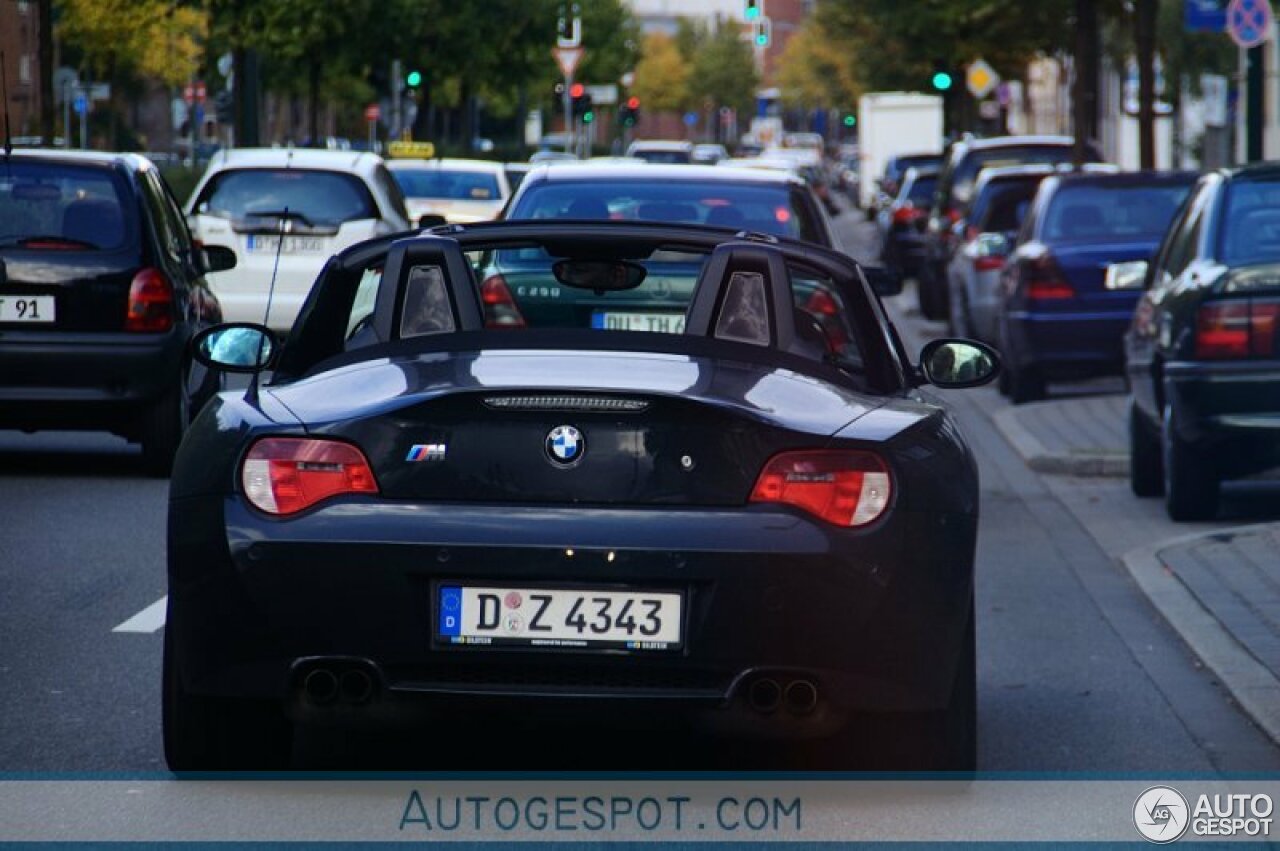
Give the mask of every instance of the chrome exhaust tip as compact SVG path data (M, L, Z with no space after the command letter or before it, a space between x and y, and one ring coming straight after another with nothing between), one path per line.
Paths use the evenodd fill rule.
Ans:
M807 680L797 680L790 683L786 688L784 697L785 705L791 713L799 715L806 715L814 710L818 702L818 692L815 684Z
M303 682L304 691L309 700L316 704L321 705L332 702L337 696L339 691L339 680L332 671L322 668L317 668L308 673Z
M748 698L749 705L757 712L768 714L776 711L782 700L782 689L776 680L766 678L762 678L754 681L750 687Z

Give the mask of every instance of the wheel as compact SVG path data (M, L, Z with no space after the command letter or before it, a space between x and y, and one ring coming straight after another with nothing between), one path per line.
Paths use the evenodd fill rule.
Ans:
M945 302L946 298L941 286L937 281L937 271L927 259L922 265L920 274L917 278L917 292L920 311L925 318L934 321L946 318Z
M977 711L975 618L971 603L966 627L947 707L938 712L865 715L855 720L849 729L828 741L822 761L825 767L838 770L940 771L973 772L977 766Z
M190 418L190 404L185 384L180 382L167 391L142 414L139 432L144 470L151 476L164 477L170 474L174 458Z
M278 706L271 702L214 698L187 693L182 684L178 659L171 638L171 629L166 629L164 642L162 723L165 758L168 766L173 772L227 770L280 770L288 767L292 741L292 727Z
M1018 367L1012 364L1005 364L1001 374L1002 383L1007 375L1008 396L1015 405L1043 399L1046 395L1046 385L1044 380L1037 369L1033 367Z
M1161 441L1166 509L1170 518L1177 522L1210 520L1217 514L1220 484L1208 454L1196 451L1176 435L1172 405L1166 402L1163 412Z
M1140 497L1154 497L1163 494L1163 479L1162 450L1159 438L1153 433L1149 426L1142 422L1135 403L1131 401L1128 414L1130 483L1133 493Z

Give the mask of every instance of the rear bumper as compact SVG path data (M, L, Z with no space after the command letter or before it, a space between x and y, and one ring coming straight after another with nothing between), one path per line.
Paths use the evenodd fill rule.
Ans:
M185 358L186 332L180 327L163 334L12 332L0 333L0 427L43 428L104 428L131 416L173 387Z
M1174 425L1181 440L1216 454L1229 475L1246 475L1280 465L1280 360L1212 363L1179 361L1166 362L1163 367L1164 397L1176 413Z
M1009 351L1004 354L1020 367L1034 367L1065 374L1121 374L1124 361L1124 335L1130 324L1131 312L1034 313L1023 311L1008 312L1005 322Z
M756 682L812 683L821 702L795 732L801 736L856 711L931 710L946 706L972 599L972 560L977 518L897 513L865 533L834 529L789 511L748 509L654 510L360 503L334 504L288 522L262 518L234 499L201 498L173 503L170 530L170 624L190 690L282 699L297 715L320 710L305 698L305 675L318 667L343 673L352 665L368 673L388 712L415 706L428 712L445 701L508 705L647 701L663 707L663 714L702 718L718 728L750 733L759 713L747 709ZM679 651L564 652L451 646L434 640L437 588L460 583L676 589L685 592L685 646ZM220 535L220 546L209 546L209 533ZM225 516L226 530L207 524Z

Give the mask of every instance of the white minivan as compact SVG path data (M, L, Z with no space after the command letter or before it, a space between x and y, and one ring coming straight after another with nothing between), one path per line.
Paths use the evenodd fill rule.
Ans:
M410 229L404 196L380 157L372 153L305 149L237 149L216 153L188 202L186 212L193 237L206 246L226 246L238 255L235 268L206 276L221 305L224 320L265 323L278 332L289 331L315 279L330 256L350 246L376 236ZM266 301L279 248L279 267L268 318Z

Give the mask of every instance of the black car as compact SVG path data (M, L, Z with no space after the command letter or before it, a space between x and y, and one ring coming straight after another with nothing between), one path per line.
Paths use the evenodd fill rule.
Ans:
M219 388L219 376L190 361L188 342L197 331L222 320L219 305L203 278L210 265L229 269L236 260L230 252L196 250L179 207L153 164L137 155L23 150L0 158L0 428L109 430L141 443L145 467L154 474L166 474L189 418Z
M1280 464L1280 167L1272 163L1203 175L1172 225L1148 269L1140 262L1112 268L1111 277L1144 287L1125 340L1126 371L1132 393L1130 416L1132 489L1140 496L1156 496L1163 490L1169 516L1177 521L1210 519L1217 513L1221 480L1249 476Z
M224 325L195 341L204 362L248 370L273 367L271 383L218 397L194 423L178 455L170 493L168 606L164 661L164 739L173 770L283 766L295 724L404 722L435 736L468 712L547 721L545 737L567 722L620 734L670 723L733 740L825 740L824 758L835 767L853 763L851 741L873 727L935 768L972 769L975 756L974 557L978 511L976 464L947 409L920 385L967 386L988 382L997 368L994 352L963 341L933 340L911 364L869 283L848 256L793 240L686 225L530 221L455 226L355 246L329 261L280 355L262 326ZM487 327L478 260L505 251L540 251L549 273L567 289L623 298L643 281L656 256L697 256L701 262L681 333L610 330L572 312L520 326ZM850 338L837 342L794 305L796 281L825 281Z
M912 167L903 175L901 187L891 204L878 214L877 221L881 235L881 260L888 267L908 277L917 277L923 258L923 234L938 176L936 168Z
M1032 136L1028 135L961 140L948 149L940 174L925 235L926 257L918 284L919 305L922 313L929 319L947 319L950 305L947 268L961 241L952 228L966 214L978 176L983 168L1033 164L1071 163L1073 156L1073 138L1061 136ZM1102 158L1094 145L1088 145L1086 162L1102 162Z
M1004 360L1001 387L1016 404L1044 397L1048 381L1123 374L1123 338L1138 298L1138 289L1107 274L1109 264L1149 260L1195 180L1194 172L1145 172L1101 174L1067 173L1044 178L1019 233L1018 243L1001 274L995 317L998 344Z
M889 199L893 199L899 196L902 180L910 169L914 168L934 171L935 173L941 168L943 161L943 153L918 153L892 156L887 159L882 176L879 180L879 190Z

